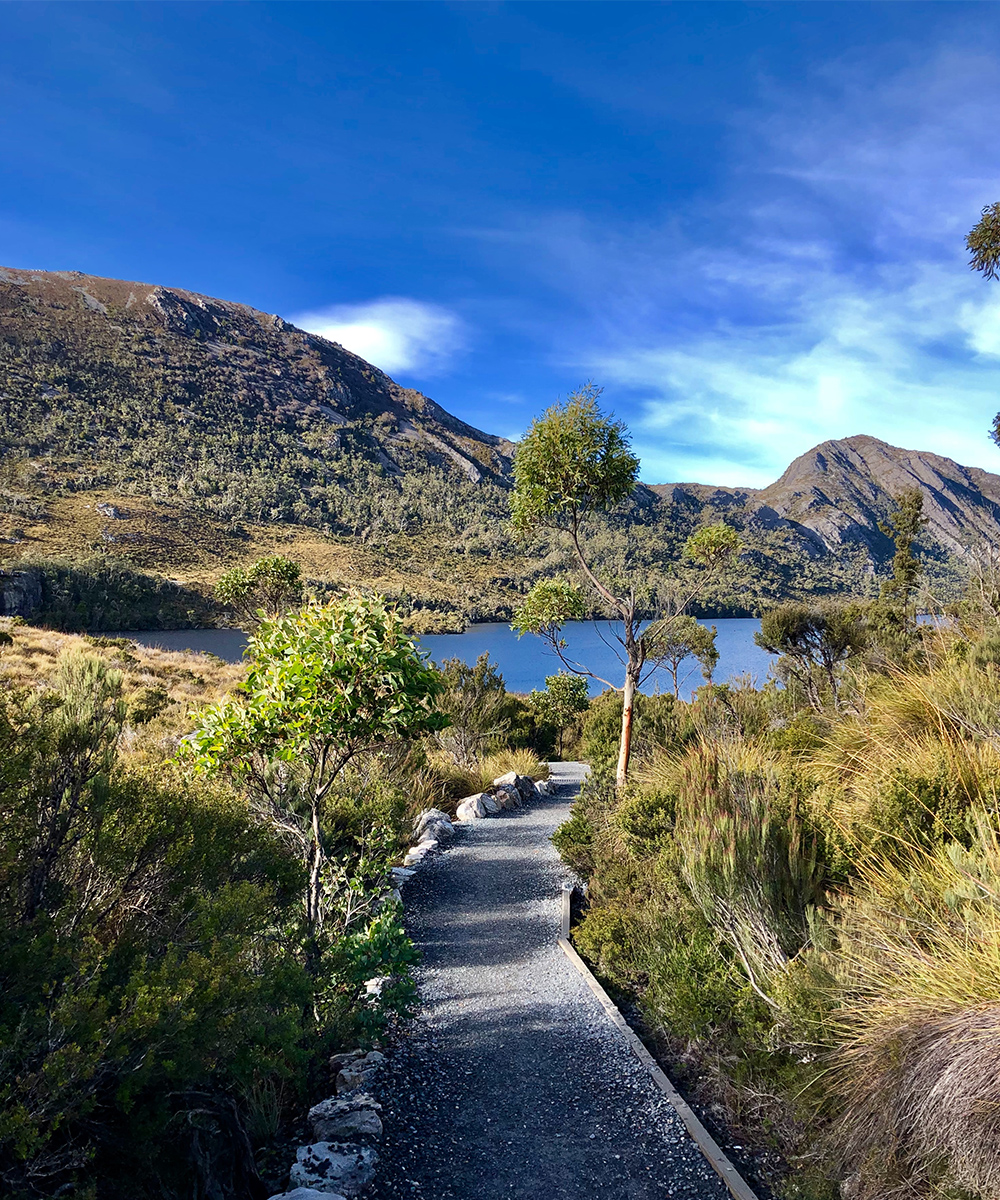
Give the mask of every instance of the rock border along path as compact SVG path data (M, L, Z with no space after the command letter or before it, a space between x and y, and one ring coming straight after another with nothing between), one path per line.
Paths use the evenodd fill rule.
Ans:
M377 1200L530 1200L649 1200L665 1198L722 1200L730 1194L685 1129L679 1117L608 1017L583 977L559 947L561 885L567 876L549 839L566 815L587 769L580 764L552 764L555 793L487 820L467 822L446 853L429 858L406 884L406 924L425 957L418 971L421 1012L380 1073L375 1090L381 1102L386 1134L370 1196Z

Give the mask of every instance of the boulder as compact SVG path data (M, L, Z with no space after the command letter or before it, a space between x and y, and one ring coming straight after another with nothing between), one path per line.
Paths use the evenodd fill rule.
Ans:
M41 606L43 601L42 572L37 568L29 568L25 570L8 570L0 571L0 616L20 616L24 618L31 618Z
M554 794L555 787L551 780L539 780L535 785L537 793L540 795L546 796Z
M420 813L414 822L414 841L418 842L428 837L434 838L440 841L445 837L451 836L454 832L454 827L448 815L439 809L431 808Z
M538 794L535 782L531 777L518 775L515 771L511 771L493 781L494 788L509 787L516 789L521 799L530 800Z
M363 1142L377 1140L382 1137L383 1129L379 1115L380 1107L368 1093L362 1093L345 1099L331 1098L323 1101L313 1107L308 1115L316 1142Z
M344 1067L365 1057L366 1051L359 1049L339 1053L331 1056L329 1060L329 1064L335 1075Z
M425 857L439 847L436 839L431 838L427 838L409 850L405 856L403 865L408 868L420 863Z
M405 883L417 873L414 870L402 867L392 867L390 873L392 878L392 882L398 887Z
M377 1051L372 1051L363 1057L352 1061L344 1065L336 1076L335 1087L338 1097L358 1091L363 1088L371 1085L378 1069L385 1061L384 1055Z
M521 802L521 797L517 788L511 785L502 785L495 788L495 797L501 808L506 809L511 809L517 807Z
M486 798L485 794L475 794L462 800L457 807L457 816L460 821L466 821L483 818L487 815Z
M488 815L497 815L502 809L502 804L496 797L485 792L482 797L484 806Z
M291 1191L272 1196L269 1200L347 1200L342 1194L325 1191L321 1191L308 1187L298 1187Z
M335 1194L350 1198L358 1195L373 1181L378 1154L370 1148L338 1143L319 1142L298 1148L296 1163L291 1167L290 1182L298 1187L313 1189L328 1196Z
M538 796L538 789L535 780L528 776L517 776L516 785L522 797L526 801L532 800Z

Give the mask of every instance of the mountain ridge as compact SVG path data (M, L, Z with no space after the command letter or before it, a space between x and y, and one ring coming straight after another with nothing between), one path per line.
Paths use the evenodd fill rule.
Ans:
M923 494L928 533L949 552L962 554L978 541L1000 544L1000 476L981 468L967 467L941 455L897 447L865 433L823 442L794 459L776 481L762 488L739 488L691 483L648 485L654 493L677 502L694 501L708 511L744 508L762 525L790 530L811 542L819 554L850 544L865 545L878 558L889 553L889 541L878 527L900 492L917 486Z
M471 619L509 620L519 594L536 581L573 567L559 538L541 535L528 545L514 540L507 521L514 443L468 424L334 342L301 330L278 316L195 292L88 275L0 267L0 562L59 560L63 610L93 611L72 598L72 563L99 560L162 575L207 597L220 573L239 562L275 552L294 557L320 586L364 583L384 591L434 628L454 628ZM777 481L760 490L691 483L640 485L619 511L595 517L590 549L612 571L626 566L655 589L680 585L683 540L701 524L723 518L739 530L745 549L731 572L701 594L704 613L751 614L785 597L875 593L893 550L879 528L903 486L921 486L930 522L917 542L933 584L951 597L960 585L965 547L978 541L1000 544L1000 476L922 451L904 450L864 434L823 443L795 459Z

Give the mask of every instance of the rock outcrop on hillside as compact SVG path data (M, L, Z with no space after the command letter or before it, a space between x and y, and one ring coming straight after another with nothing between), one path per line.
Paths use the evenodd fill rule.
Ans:
M938 454L897 448L866 434L827 441L795 459L777 481L763 489L717 487L687 483L654 485L651 490L674 504L721 514L745 514L757 529L782 529L801 538L804 548L817 557L853 544L868 549L877 561L892 554L892 545L877 527L893 507L893 498L908 488L919 488L924 497L924 514L928 519L925 535L949 553L961 553L976 543L1000 544L1000 476L981 469L966 467Z

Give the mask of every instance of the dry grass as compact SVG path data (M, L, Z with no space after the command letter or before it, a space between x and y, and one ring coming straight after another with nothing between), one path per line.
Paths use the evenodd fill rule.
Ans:
M129 699L142 690L157 689L165 693L171 703L186 713L189 708L217 700L237 686L244 677L243 665L226 663L210 655L162 650L132 643L127 647L100 645L100 639L39 629L32 626L2 622L13 639L13 644L0 647L0 678L6 686L35 688L46 683L55 670L59 656L66 651L79 650L102 658L122 672L125 697Z
M832 1078L846 1105L838 1130L846 1163L856 1174L859 1197L932 1196L945 1184L988 1198L1000 1197L1000 838L996 814L977 813L975 846L967 851L952 844L899 861L880 858L864 866L852 896L842 903L835 971L845 995L838 1022L842 1040Z
M429 757L429 771L438 781L444 799L457 800L469 795L490 789L495 779L511 771L538 780L548 778L549 774L548 764L539 759L533 751L525 749L509 749L487 756L473 767L463 767L456 764L450 755L443 751L432 751Z
M534 565L526 556L494 563L461 553L453 542L426 531L417 536L397 535L386 544L365 546L356 538L327 536L310 527L285 524L247 524L236 526L182 506L109 491L90 491L44 498L45 519L17 519L22 540L8 543L13 521L0 516L0 567L15 567L20 559L54 558L83 559L96 552L109 552L141 571L152 572L203 591L209 590L224 571L276 553L298 562L307 578L342 585L362 585L394 595L406 593L438 602L444 611L420 610L409 622L416 632L442 632L465 627L462 615L472 602L481 605L483 596L499 594L501 576L526 573ZM97 503L111 503L124 515L122 520L107 520L97 512Z

